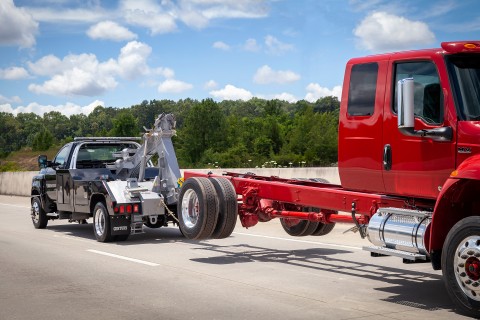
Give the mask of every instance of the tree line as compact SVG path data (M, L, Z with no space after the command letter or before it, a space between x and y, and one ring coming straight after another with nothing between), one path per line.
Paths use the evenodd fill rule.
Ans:
M12 152L24 148L30 148L35 151L44 151L53 146L59 146L79 136L139 136L144 132L144 128L151 128L156 117L162 113L172 113L176 116L177 126L177 135L173 139L180 166L185 168L212 167L267 167L318 166L331 165L337 161L337 141L339 102L336 97L324 97L312 103L302 100L292 103L284 101L253 98L247 101L227 101L217 102L211 99L199 100L186 99L177 101L167 100L146 100L129 108L97 107L88 115L76 114L69 117L55 111L45 113L42 117L32 113L20 113L16 116L10 113L0 112L0 158L5 157Z

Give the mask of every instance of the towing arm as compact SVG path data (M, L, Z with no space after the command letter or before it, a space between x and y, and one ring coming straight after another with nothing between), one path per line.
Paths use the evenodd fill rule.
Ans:
M147 164L154 155L158 154L158 164L159 172L154 191L163 194L167 200L168 204L176 203L177 195L175 191L178 187L177 183L181 176L179 167L171 138L177 133L175 129L176 123L175 118L173 114L160 114L157 118L152 129L147 129L142 138L142 145L136 150L124 149L121 153L120 158L116 161L117 177L122 180L132 177L138 177L138 181L144 181Z

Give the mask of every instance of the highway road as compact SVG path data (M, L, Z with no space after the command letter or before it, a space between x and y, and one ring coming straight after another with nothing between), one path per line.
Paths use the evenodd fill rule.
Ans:
M464 319L454 311L439 272L433 271L430 264L403 264L399 257L373 257L360 249L369 242L353 232L342 234L351 226L339 224L328 236L295 238L287 235L277 221L260 224L247 230L238 225L232 236L224 240L190 241L183 238L177 228L147 229L144 234L133 236L125 243L99 243L94 240L91 221L86 225L73 224L65 221L50 221L46 230L35 230L30 219L29 198L0 196L0 319L151 319L372 319Z

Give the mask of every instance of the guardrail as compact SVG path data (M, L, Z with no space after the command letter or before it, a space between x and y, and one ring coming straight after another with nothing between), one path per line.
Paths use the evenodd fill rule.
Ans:
M334 184L340 184L340 181L337 167L304 167L302 168L247 168L215 169L187 169L191 171L207 172L210 171L215 174L221 174L226 171L242 173L251 172L258 175L269 176L278 176L284 178L323 178ZM5 195L30 196L31 188L31 183L32 177L39 173L36 171L28 171L24 172L0 172L0 194Z

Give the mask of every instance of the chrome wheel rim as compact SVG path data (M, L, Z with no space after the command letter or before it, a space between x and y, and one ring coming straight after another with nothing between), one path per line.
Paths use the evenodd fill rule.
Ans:
M198 197L194 190L190 189L185 192L182 201L182 208L181 212L184 225L188 228L193 228L197 223L199 218L199 214L200 208Z
M454 260L454 268L456 280L464 294L475 301L480 301L480 236L470 236L461 241L456 250Z
M33 201L32 204L32 209L31 207L32 212L31 213L32 219L34 223L38 224L39 220L40 210L40 208L37 201Z
M94 223L95 227L95 232L96 232L98 236L102 236L105 230L105 217L101 208L98 208L95 213Z

